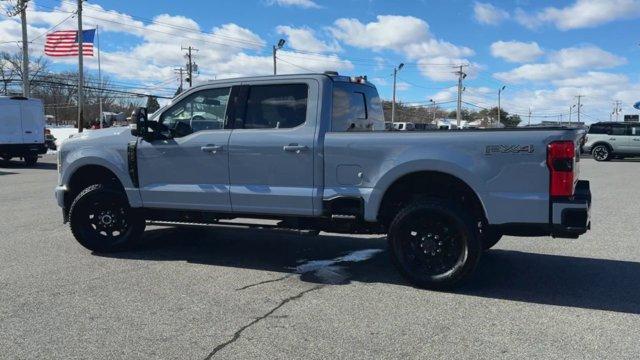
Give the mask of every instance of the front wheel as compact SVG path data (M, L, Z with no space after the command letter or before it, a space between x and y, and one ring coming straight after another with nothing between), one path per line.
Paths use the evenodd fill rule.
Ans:
M119 191L107 188L101 184L95 184L84 189L74 200L69 211L69 220L71 229L74 236L81 245L90 250L103 253L119 251L125 249L141 237L145 227L145 220L134 209L130 208L125 194Z
M593 148L592 152L593 158L597 161L606 161L610 160L611 156L611 153L608 146L604 145L598 145Z
M412 283L422 288L439 289L448 289L468 278L475 268L482 252L482 246L478 232L477 224L470 215L454 203L450 201L438 199L426 199L412 203L400 211L390 225L388 239L394 263L402 274Z

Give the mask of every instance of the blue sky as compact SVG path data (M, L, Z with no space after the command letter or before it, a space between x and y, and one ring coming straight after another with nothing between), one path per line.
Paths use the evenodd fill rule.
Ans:
M640 50L637 27L640 16L640 0L500 1L458 1L307 0L127 1L106 0L86 2L84 23L87 28L100 23L103 70L115 85L164 94L171 93L178 83L172 68L185 64L180 46L193 45L199 49L196 60L201 68L197 80L271 73L271 45L283 37L288 42L280 53L279 69L284 73L335 70L349 74L366 75L377 85L383 98L391 98L392 68L403 61L406 65L399 74L398 100L417 104L433 99L450 108L455 97L455 81L452 65L467 64L463 100L473 106L490 107L497 104L497 89L504 84L503 105L508 111L525 115L531 107L534 121L557 120L561 113L565 122L576 95L584 95L583 121L608 120L615 100L622 100L624 113L638 113L631 106L640 96L638 57ZM72 15L75 1L31 0L28 17L30 38L37 38L59 23L58 29L73 29L77 21ZM20 39L18 18L0 17L0 50L17 51L19 47L9 41ZM74 68L76 59L52 60L54 70ZM34 55L42 52L41 37L31 44ZM89 59L86 66L93 72L96 68L95 59Z

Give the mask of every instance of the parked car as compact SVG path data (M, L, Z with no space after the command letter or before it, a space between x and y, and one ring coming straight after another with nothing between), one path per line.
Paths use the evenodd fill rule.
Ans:
M24 159L26 165L30 166L35 165L38 159L38 155L46 153L45 138L44 132L45 126L45 118L42 100L22 97L0 97L0 157L7 161L17 157Z
M613 158L621 158L633 156L640 156L640 123L604 122L599 122L591 125L588 131L583 148L584 151L592 154L595 160L600 161L607 161Z
M221 224L236 218L280 219L276 228L347 233L387 234L394 261L401 273L419 287L448 288L469 277L484 251L494 245L502 235L576 237L589 230L591 197L588 181L578 181L580 133L567 128L472 130L449 132L418 132L384 131L383 111L376 88L363 78L324 74L309 74L243 78L214 81L186 90L150 119L142 107L133 114L136 129L114 128L86 132L63 141L58 152L59 182L54 193L75 238L86 248L100 253L125 249L143 234L146 222ZM224 127L193 129L185 119L192 118L195 102L224 105Z

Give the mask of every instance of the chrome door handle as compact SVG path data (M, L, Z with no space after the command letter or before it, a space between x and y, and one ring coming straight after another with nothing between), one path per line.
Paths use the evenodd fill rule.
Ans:
M303 151L307 151L309 148L306 146L294 144L290 144L283 147L283 150L289 152L294 152L298 154L302 152Z
M206 145L201 147L201 150L205 152L209 152L210 153L215 154L219 151L222 151L223 147L222 146L212 145Z

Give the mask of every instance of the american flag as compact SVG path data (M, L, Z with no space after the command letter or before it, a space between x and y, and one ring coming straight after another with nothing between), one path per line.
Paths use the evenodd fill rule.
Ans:
M77 56L79 48L78 39L78 30L62 30L60 31L56 31L46 35L45 52L46 55L54 57ZM83 30L83 56L93 56L93 43L96 29Z

